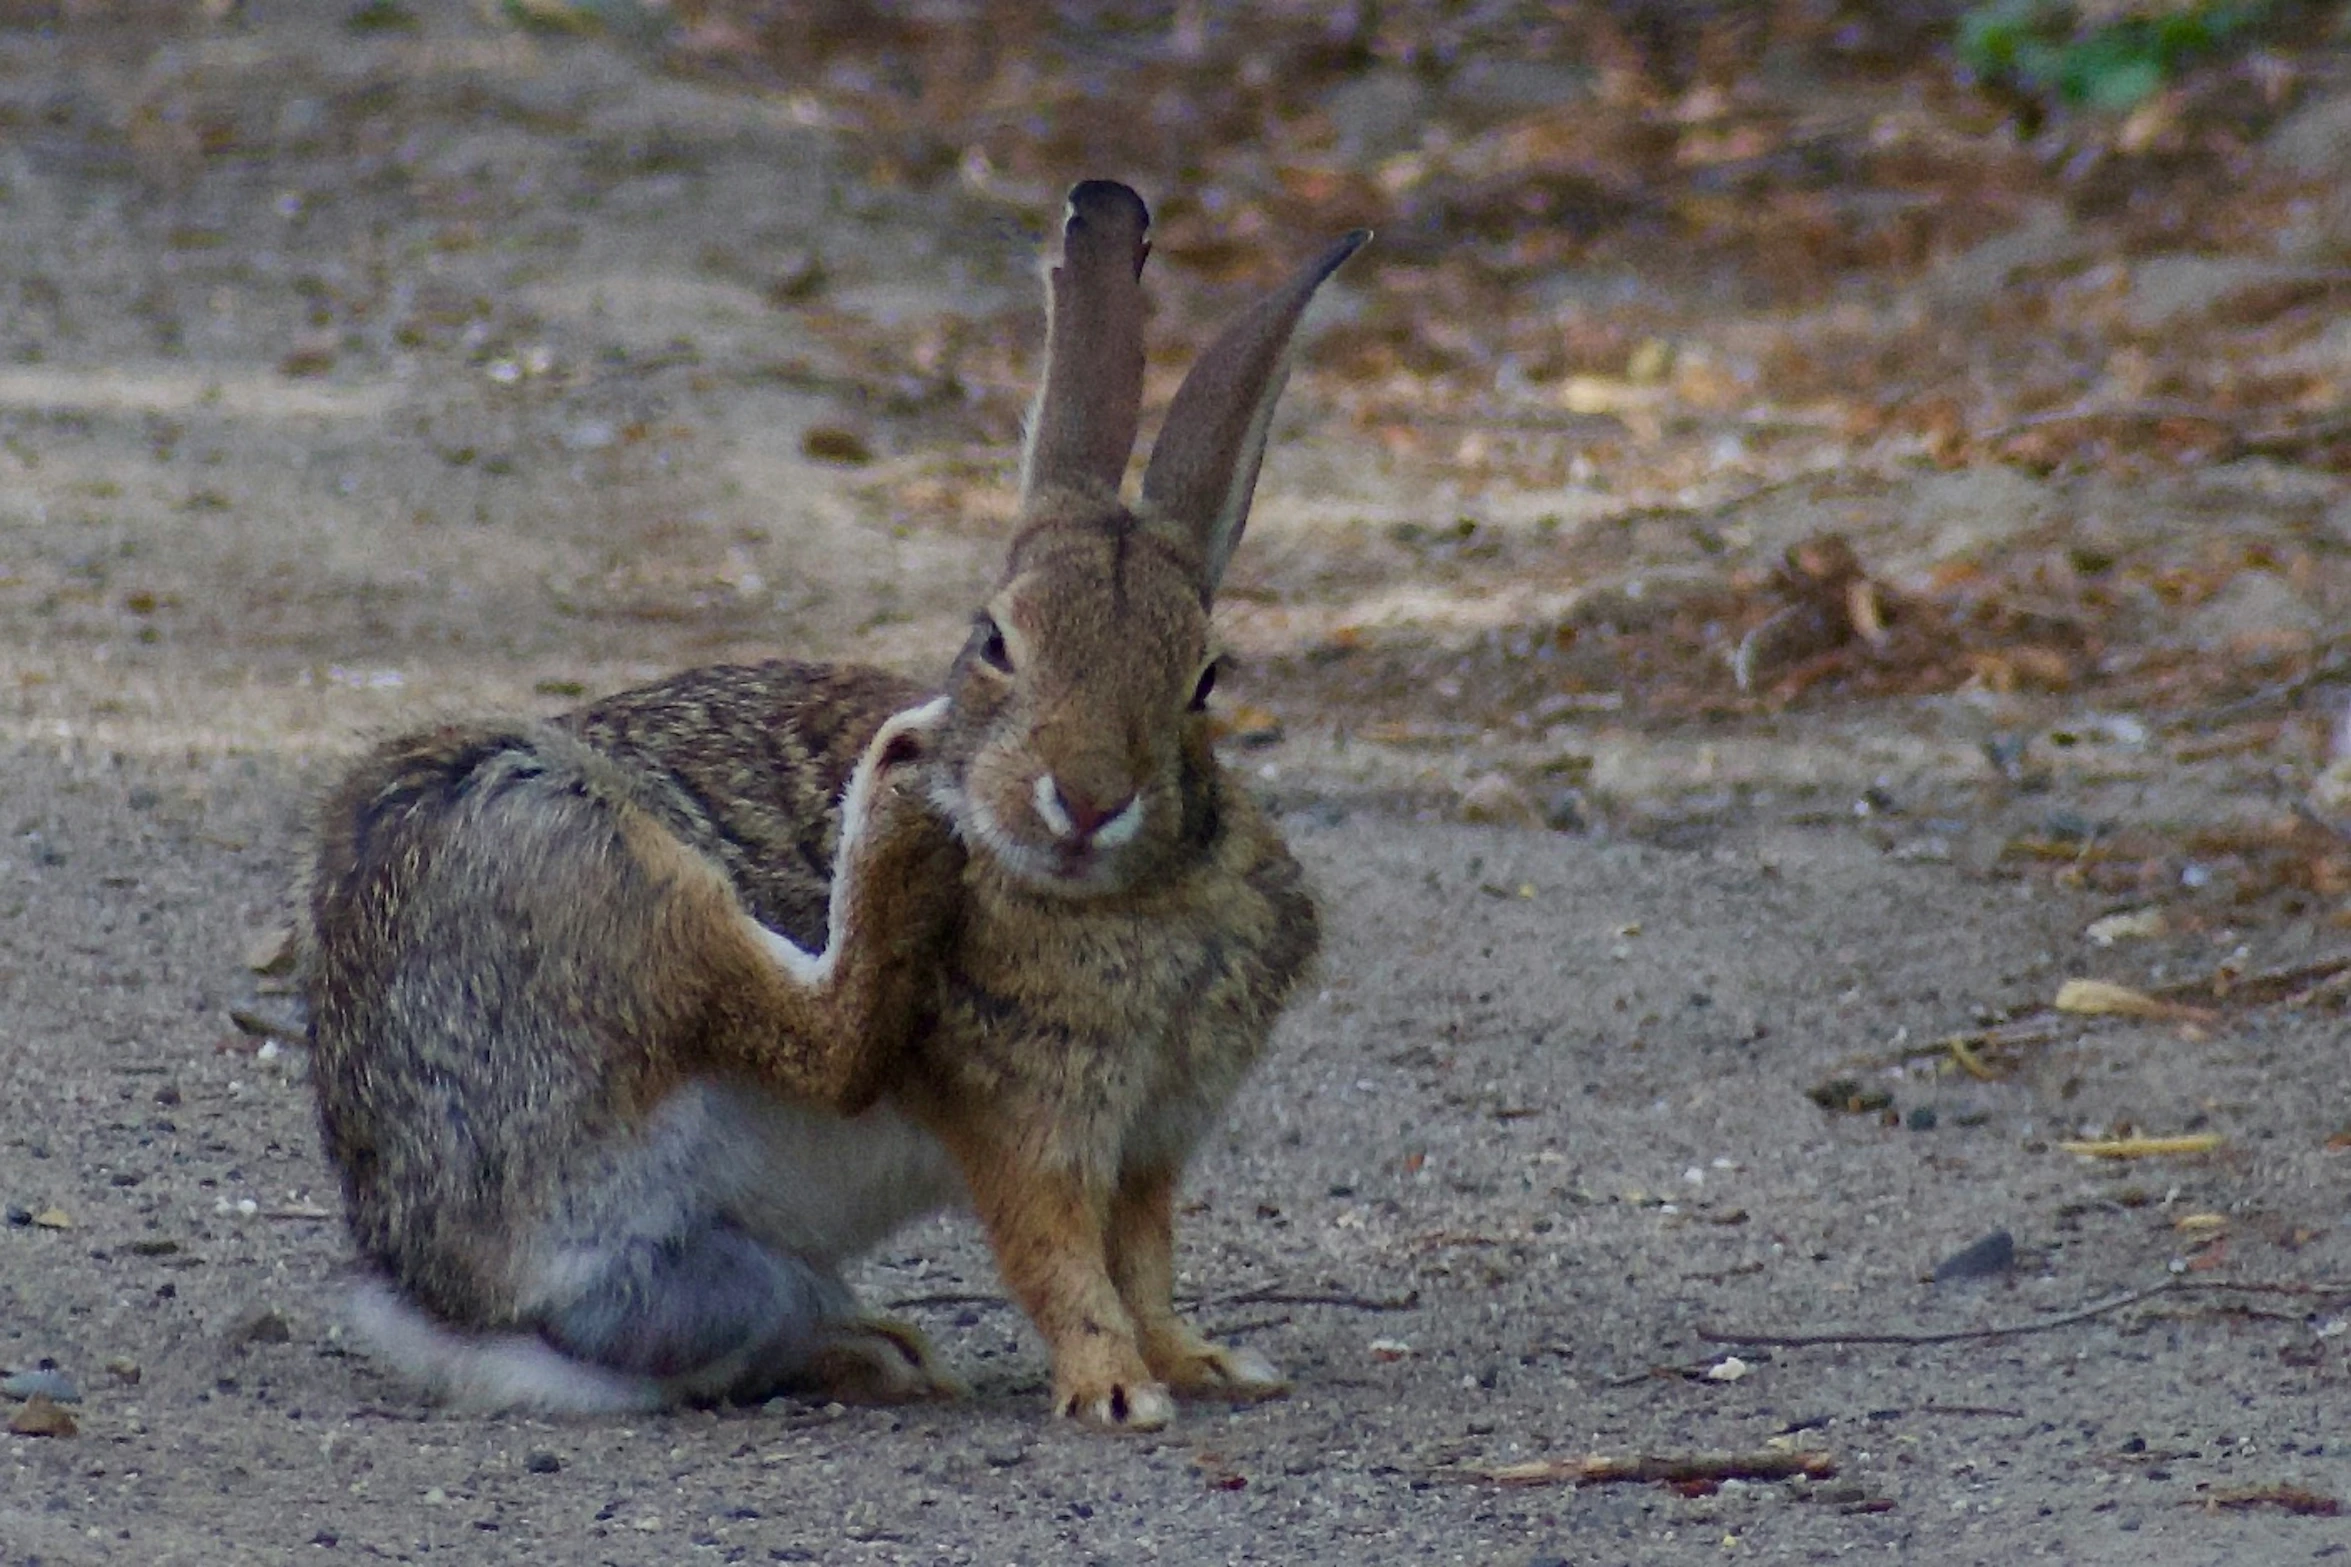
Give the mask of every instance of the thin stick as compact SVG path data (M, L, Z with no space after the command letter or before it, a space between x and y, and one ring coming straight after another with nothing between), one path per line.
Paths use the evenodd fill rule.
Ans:
M1885 1331L1832 1332L1813 1334L1781 1334L1734 1332L1698 1327L1695 1336L1706 1342L1781 1348L1874 1344L1914 1347L2025 1336L2070 1326L2170 1294L2231 1292L2318 1296L2351 1296L2351 1284L2311 1284L2174 1279L2035 1322L1929 1333Z
M1513 1486L1565 1483L1584 1485L1615 1483L1678 1483L1832 1477L1838 1470L1834 1458L1822 1452L1766 1452L1741 1454L1645 1455L1624 1458L1593 1454L1578 1458L1542 1459L1475 1472L1472 1478Z
M1288 1290L1276 1285L1268 1285L1218 1297L1202 1299L1195 1304L1202 1308L1250 1305L1317 1306L1377 1313L1415 1310L1420 1302L1416 1289L1399 1296L1376 1297L1340 1291L1321 1292Z
M1420 1302L1417 1290L1393 1297L1376 1297L1344 1292L1291 1291L1276 1285L1258 1287L1223 1296L1191 1298L1184 1303L1196 1310L1240 1306L1317 1306L1378 1313L1415 1310ZM1008 1307L1013 1303L999 1294L948 1292L895 1298L888 1303L891 1309L912 1309L949 1306Z
M2295 1007L2323 997L2331 985L2351 984L2351 955L2339 955L2319 961L2222 980L2212 974L2179 981L2143 992L2153 1001L2178 1004L2253 1006L2281 1003ZM1943 1036L1889 1052L1848 1059L1846 1067L1896 1066L1932 1056L1947 1056L1973 1077L1994 1075L1980 1052L2042 1043L2061 1036L2067 1029L2067 1019L2087 1014L2059 1014L2051 1003L2035 1003L1999 1025Z
M911 1309L932 1307L965 1306L1009 1307L1012 1303L1004 1297L993 1294L949 1292L898 1298L889 1302L891 1309Z

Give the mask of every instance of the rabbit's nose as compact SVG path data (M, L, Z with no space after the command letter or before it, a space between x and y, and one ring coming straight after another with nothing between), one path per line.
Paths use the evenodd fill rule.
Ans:
M1114 803L1104 805L1082 790L1074 788L1047 774L1036 779L1034 802L1040 820L1058 837L1081 843L1097 839L1122 841L1131 834L1127 819L1139 816L1139 803L1132 791Z

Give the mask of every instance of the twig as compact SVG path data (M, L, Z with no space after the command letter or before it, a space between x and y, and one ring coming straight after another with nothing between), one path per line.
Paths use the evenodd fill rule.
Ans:
M981 1306L995 1308L1009 1307L1012 1303L1004 1297L995 1294L946 1292L897 1298L888 1303L891 1309L910 1309L955 1306Z
M2126 404L2102 403L2093 398L2085 398L2069 405L2022 416L1982 432L1979 438L1984 441L1997 441L2034 430L2063 424L2108 420L2126 423L2145 423L2173 419L2185 419L2224 427L2233 437L2237 433L2227 420L2204 405L2177 400L2149 399Z
M1217 1297L1200 1299L1196 1304L1201 1308L1253 1305L1318 1306L1377 1313L1394 1312L1417 1309L1420 1294L1414 1289L1400 1296L1376 1297L1340 1291L1321 1292L1287 1290L1275 1284Z
M1970 1076L1980 1081L1992 1081L1998 1075L1980 1060L1966 1035L1953 1035L1942 1042L1955 1062Z
M2351 955L2339 955L2324 960L2225 980L2225 986L2212 980L2194 981L2159 988L2151 993L2161 1000L2181 999L2180 993L2193 994L2200 986L2212 1000L2246 1006L2293 1001L2309 988L2331 982L2351 971Z
M1417 1289L1394 1297L1374 1297L1345 1292L1290 1291L1278 1285L1265 1285L1222 1296L1193 1296L1183 1302L1194 1310L1241 1306L1319 1306L1370 1312L1392 1312L1416 1309L1420 1301ZM1008 1309L1013 1303L1002 1295L977 1292L944 1292L895 1298L887 1304L893 1310L965 1306ZM1287 1318L1250 1323L1229 1331L1245 1331L1252 1327L1269 1326Z
M1212 1337L1220 1339L1232 1338L1251 1333L1292 1324L1293 1319L1288 1313L1278 1315L1244 1320L1228 1324L1220 1324L1209 1330Z
M2337 1516L2342 1510L2342 1505L2336 1498L2297 1487L2281 1485L2223 1491L2186 1501L2181 1505L2202 1507L2206 1510L2232 1509L2241 1510L2263 1505L2277 1506L2290 1513L2306 1516Z
M2196 977L2144 991L2150 1000L2162 1003L2244 1007L2277 1004L2301 1007L2324 997L2337 985L2351 985L2351 955L2338 955L2324 960L2227 979L2216 976ZM1983 1077L1993 1069L1983 1059L1983 1052L2042 1043L2060 1036L2073 1018L2090 1014L2059 1013L2052 1003L2037 1003L1997 1026L1956 1033L1876 1055L1848 1059L1846 1068L1891 1067L1930 1057L1947 1056L1972 1076Z
M1473 1472L1471 1478L1512 1486L1569 1483L1584 1485L1615 1483L1708 1483L1732 1480L1822 1479L1837 1473L1836 1459L1822 1452L1766 1452L1741 1454L1645 1455L1624 1458L1593 1454L1578 1458L1542 1459Z
M2047 1009L2035 1007L2022 1018L1994 1026L1947 1035L1871 1056L1848 1058L1842 1065L1848 1069L1900 1066L1912 1061L1947 1055L1974 1077L1995 1071L1983 1058L1982 1052L2011 1049L2047 1042L2059 1037L2063 1031L2053 1017L2043 1015Z
M1784 1334L1737 1332L1698 1327L1694 1334L1704 1342L1783 1348L1795 1348L1870 1344L1915 1347L2026 1336L2080 1323L2170 1294L2231 1292L2313 1296L2351 1296L2351 1284L2268 1283L2245 1281L2188 1280L2176 1278L2088 1306L2033 1322L1928 1333L1889 1331L1828 1332L1813 1334Z

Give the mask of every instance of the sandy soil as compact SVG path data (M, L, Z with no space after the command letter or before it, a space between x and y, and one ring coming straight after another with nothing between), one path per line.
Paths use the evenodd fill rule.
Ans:
M417 35L350 35L331 7L253 5L244 27L170 42L3 31L0 40L0 1191L0 1369L69 1378L77 1437L0 1436L0 1563L454 1560L965 1562L1911 1560L2250 1563L2341 1554L2341 1523L2234 1500L2274 1487L2351 1496L2344 1407L2351 1258L2339 1011L2236 1003L2189 1022L2065 1018L1985 1082L1904 1049L2044 1002L2076 974L2142 985L2326 959L2343 930L2260 902L2109 949L2084 934L2117 900L2020 870L1997 849L2025 825L2114 816L2224 825L2270 807L2276 756L2150 748L2143 726L2048 699L1840 709L1662 732L1573 713L1538 738L1575 758L1578 833L1463 824L1462 786L1533 755L1529 736L1446 731L1443 691L1419 699L1423 730L1370 740L1326 707L1300 650L1329 625L1391 616L1465 638L1547 610L1479 580L1399 581L1367 538L1447 504L1441 477L1364 459L1301 377L1240 571L1231 701L1278 713L1284 737L1246 753L1326 896L1332 937L1322 980L1194 1173L1183 1260L1202 1318L1294 1372L1292 1399L1240 1412L1196 1408L1166 1436L1106 1442L1044 1420L1042 1356L961 1220L903 1235L860 1278L932 1330L978 1390L967 1405L891 1413L789 1405L571 1426L430 1412L343 1345L334 1307L346 1256L297 1050L262 1038L288 1003L249 960L283 922L304 802L367 735L440 713L547 707L694 661L779 651L938 667L992 564L1010 454L973 448L974 417L860 382L842 323L912 331L1025 307L1038 213L977 190L875 192L794 104L680 85L601 43L520 37L446 6ZM1973 471L1827 483L1753 508L1739 547L1767 555L1830 516L1891 562L1930 563L1992 529L2092 519L2117 541L2178 539L2214 512L2299 538L2342 501L2337 480L2267 464L2132 493ZM1836 1478L1687 1495L1655 1486L1505 1488L1482 1476L1542 1456L1769 1449L1827 1452ZM2313 1289L2179 1292L2050 1331L1947 1343L1737 1348L1709 1333L1934 1332L2036 1321L2172 1280ZM2095 1164L2055 1144L2120 1127L2224 1137L2209 1157ZM1592 542L1625 575L1686 565L1687 539L1627 527ZM2015 1266L1992 1279L1929 1283L1935 1263L1996 1229L2014 1235ZM2062 732L2019 792L1983 761L1987 737ZM1839 1076L1891 1097L1884 1113L1830 1113L1806 1092ZM813 427L851 432L877 460L845 467L805 455ZM829 282L814 305L784 287L814 256Z

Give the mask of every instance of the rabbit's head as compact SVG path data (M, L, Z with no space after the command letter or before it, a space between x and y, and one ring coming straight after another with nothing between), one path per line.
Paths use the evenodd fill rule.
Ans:
M1206 704L1217 666L1209 619L1215 589L1244 526L1295 329L1318 286L1369 237L1352 233L1250 308L1211 344L1177 392L1132 508L1119 491L1136 432L1144 371L1142 272L1149 213L1128 187L1091 180L1070 192L1061 257L1049 272L1046 364L1024 451L1021 512L1005 570L948 676L949 714L931 761L932 793L972 848L1024 887L1078 898L1125 891L1212 849L1218 833Z

